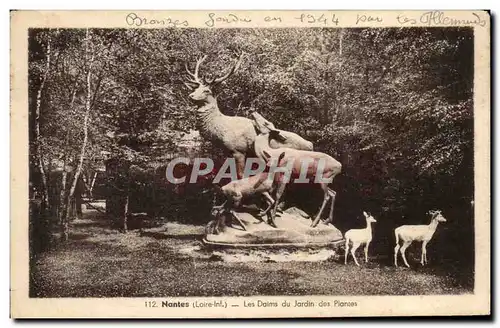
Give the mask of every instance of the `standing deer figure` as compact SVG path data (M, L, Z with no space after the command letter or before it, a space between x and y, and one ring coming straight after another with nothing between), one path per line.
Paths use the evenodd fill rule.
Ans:
M440 210L427 212L431 215L431 221L429 225L404 225L397 228L395 230L396 245L394 249L394 263L397 268L397 259L399 250L406 266L410 267L407 261L405 254L406 249L410 246L413 241L421 241L422 243L421 266L425 265L427 262L426 249L427 245L432 238L437 228L439 222L446 222L446 219L442 215ZM399 240L403 241L403 245L399 246Z
M197 114L197 126L203 138L210 140L215 144L223 149L235 158L238 178L242 178L246 155L247 156L252 153L254 141L258 131L255 130L261 126L250 119L236 116L229 116L222 114L218 107L217 100L213 93L214 87L221 83L234 73L241 64L243 53L240 53L236 62L227 73L219 77L210 79L202 79L199 74L200 65L207 59L206 55L196 61L194 72L190 71L186 64L186 70L189 76L188 80L184 83L189 89L194 90L188 97L198 105ZM306 149L312 150L312 143L291 132L283 131L283 138L279 141L273 141L272 146L276 148L286 146L293 148Z
M348 230L345 234L345 264L347 264L347 260L349 251L349 245L351 241L352 243L351 254L357 266L360 266L356 258L355 253L359 246L365 244L364 254L365 252L365 262L368 263L368 251L370 243L372 239L372 231L371 224L376 222L372 215L365 212L362 213L365 217L367 227L363 229L352 229Z
M279 167L288 166L290 161L291 167L291 177L297 177L304 176L308 179L314 178L315 180L318 173L318 166L321 161L324 165L322 178L326 180L331 180L341 172L342 166L339 162L329 155L320 152L301 150L283 147L274 149L270 147L269 143L270 137L279 140L280 135L279 131L274 130L268 133L258 135L255 140L255 152L259 158L269 163L273 160L277 160ZM316 216L311 225L311 227L317 226L328 201L331 199L331 205L328 220L327 218L326 223L333 221L333 212L336 192L328 187L328 182L314 182L320 185L324 193L323 202ZM274 206L269 219L271 225L275 226L274 220L279 202L284 193L287 183L281 181L277 185ZM274 179L281 179L283 175L275 176ZM307 168L302 165L305 162L309 162Z

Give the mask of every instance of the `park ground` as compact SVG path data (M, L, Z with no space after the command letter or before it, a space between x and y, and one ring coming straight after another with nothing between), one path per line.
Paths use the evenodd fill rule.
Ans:
M367 264L362 261L360 267L355 267L351 257L347 266L343 264L342 250L334 257L332 250L279 250L275 251L251 250L207 250L201 242L204 226L180 224L172 222L153 229L143 230L132 230L125 234L111 228L108 222L95 211L85 211L84 218L73 222L69 242L61 243L38 255L31 270L30 289L31 297L164 297L187 296L242 296L265 295L408 295L473 293L473 273L468 270L458 269L458 265L450 262L431 263L423 269L418 263L419 252L410 253L412 268L393 267L388 256L371 257L371 262Z

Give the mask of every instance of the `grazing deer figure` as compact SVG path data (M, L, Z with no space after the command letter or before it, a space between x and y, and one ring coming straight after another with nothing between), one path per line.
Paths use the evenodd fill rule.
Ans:
M252 151L255 138L257 134L256 129L259 125L255 125L251 119L235 116L229 116L222 114L218 107L217 100L213 93L214 87L224 81L236 71L241 63L243 53L240 53L236 62L227 73L219 77L208 80L200 78L199 71L200 65L207 59L206 55L196 61L194 72L190 71L186 64L186 70L190 77L185 84L189 89L194 90L188 97L198 105L197 114L197 126L203 138L210 140L215 144L221 147L235 159L239 179L243 176L243 171L245 163L245 157ZM284 142L273 141L272 147L290 146L291 148L298 147L301 149L312 149L312 143L293 133L284 131Z
M431 215L431 222L427 225L404 225L397 228L395 230L396 245L394 249L394 263L396 267L398 266L397 261L398 251L400 251L406 267L410 267L407 261L405 254L406 249L410 246L413 241L421 241L422 243L421 266L425 265L427 262L426 249L427 245L432 238L435 232L439 222L446 222L446 219L442 215L440 210L427 212ZM403 245L400 247L399 240L403 241Z
M215 185L219 193L223 195L226 201L221 205L214 207L215 211L224 208L228 209L237 208L241 206L243 200L252 196L259 195L263 196L268 205L266 209L257 214L258 217L261 217L268 213L275 202L271 195L276 186L275 182L271 179L268 178L268 172L262 172L262 173L249 177L232 181L222 187ZM245 225L238 219L241 226L246 230ZM218 227L224 224L224 222L220 222L215 226Z
M237 208L241 206L243 200L254 195L262 195L268 204L268 208L260 213L259 216L266 214L274 203L274 199L270 196L273 186L273 181L267 178L267 173L262 173L257 175L237 180L232 181L220 188L220 193L223 194L226 200L232 208ZM257 183L261 181L263 183Z
M351 243L352 241L351 254L357 266L360 266L356 258L355 253L359 246L365 245L364 251L365 255L365 262L368 263L368 251L372 238L372 232L371 223L377 222L370 213L363 212L364 217L365 216L367 227L363 229L352 229L348 230L345 234L345 264L347 264L347 261L349 250L350 241Z
M275 130L268 133L258 135L255 140L255 152L258 157L268 163L276 159L279 167L291 167L291 177L299 177L303 176L307 179L315 178L314 183L318 183L321 187L324 193L323 202L316 216L310 227L315 227L319 222L322 213L329 199L331 199L331 204L329 217L325 222L333 222L333 211L336 192L328 187L328 182L316 182L318 171L318 167L321 161L323 165L322 178L325 180L331 180L341 172L342 164L330 156L320 152L301 150L290 148L271 148L269 144L270 137L279 140L281 133ZM274 220L279 202L284 192L287 183L282 181L277 186L274 206L270 216L270 224L275 225ZM309 165L305 167L301 164L307 161ZM284 177L280 173L278 179Z

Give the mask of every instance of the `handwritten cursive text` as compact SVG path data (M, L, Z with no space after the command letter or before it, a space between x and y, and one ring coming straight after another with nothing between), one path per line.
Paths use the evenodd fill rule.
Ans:
M331 15L331 16L323 14L319 15L311 14L306 14L302 13L299 17L295 17L295 19L300 20L301 23L310 23L308 24L319 23L325 25L338 25L339 21L338 17L334 14Z
M474 17L470 19L458 19L447 16L444 12L438 11L430 11L425 13L420 16L420 21L421 23L429 26L438 25L454 26L457 25L477 25L482 27L486 25L486 21L477 14L475 13L471 13Z
M227 24L244 23L248 23L252 21L250 18L238 16L236 14L232 14L232 13L224 16L218 15L214 13L209 13L208 16L209 20L205 21L205 25L209 27L214 27L217 23L221 23L227 25Z
M363 22L370 22L370 23L374 22L379 23L383 22L383 20L381 17L377 16L364 15L357 14L356 23L356 25Z
M161 19L150 19L152 18L141 17L135 13L129 13L126 17L126 21L127 25L131 26L135 26L140 27L138 26L155 25L169 27L185 27L189 26L188 21L184 20L175 20L169 17Z

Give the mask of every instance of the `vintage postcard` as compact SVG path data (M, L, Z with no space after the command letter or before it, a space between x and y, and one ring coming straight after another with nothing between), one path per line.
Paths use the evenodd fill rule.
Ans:
M482 11L129 11L11 11L11 200L11 317L16 318L259 318L490 315L490 14Z

